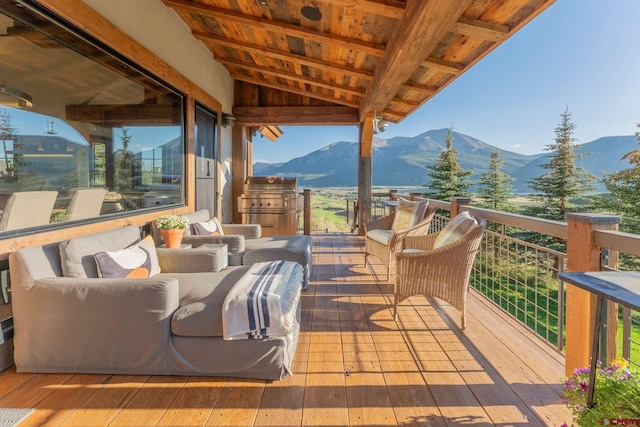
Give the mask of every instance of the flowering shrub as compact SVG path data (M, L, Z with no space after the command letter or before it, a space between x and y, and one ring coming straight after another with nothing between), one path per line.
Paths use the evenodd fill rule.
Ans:
M627 362L623 358L612 361L610 367L605 367L598 360L594 398L594 405L590 409L586 404L589 386L590 367L575 369L573 378L565 380L563 392L567 406L572 410L574 425L582 426L615 425L640 425L640 378L630 370Z
M164 215L155 219L155 223L158 228L162 230L177 229L185 229L188 224L188 218L184 216L176 215Z

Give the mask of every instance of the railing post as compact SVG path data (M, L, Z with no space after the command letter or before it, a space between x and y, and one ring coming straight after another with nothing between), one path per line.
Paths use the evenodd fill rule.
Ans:
M304 204L303 215L303 219L304 235L310 235L311 225L311 189L303 189Z
M471 199L469 198L459 197L455 197L450 199L450 218L452 218L459 214L461 210L460 208L463 206L472 204L471 203Z
M575 286L566 284L566 337L565 372L567 376L572 376L575 369L590 365L591 346L593 333L593 320L595 316L595 296L590 293ZM567 225L567 271L571 272L592 271L601 271L600 248L595 245L593 237L593 230L618 230L621 217L586 213L567 213L566 217Z

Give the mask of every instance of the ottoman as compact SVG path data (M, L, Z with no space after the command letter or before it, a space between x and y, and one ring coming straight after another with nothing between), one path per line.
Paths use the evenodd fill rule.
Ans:
M245 250L242 260L242 265L248 265L260 262L280 260L293 261L298 263L304 267L304 276L303 289L307 289L310 278L312 263L312 241L310 236L306 235L298 235L294 236L277 236L263 237L256 239L245 239Z

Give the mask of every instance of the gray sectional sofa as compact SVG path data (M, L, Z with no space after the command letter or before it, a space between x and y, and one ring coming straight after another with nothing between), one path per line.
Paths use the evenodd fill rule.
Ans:
M255 340L225 340L222 336L222 303L227 293L248 270L250 266L234 266L221 269L224 265L217 257L219 252L209 250L206 244L196 249L157 249L156 254L161 272L148 278L99 278L94 254L104 251L118 251L140 242L140 229L134 225L71 239L62 243L22 249L12 254L9 258L11 277L15 333L14 342L14 360L18 372L71 372L80 373L196 375L233 376L277 380L287 375L296 346L300 319L300 306L297 300L286 336ZM302 283L301 268L299 276L291 279L299 289Z

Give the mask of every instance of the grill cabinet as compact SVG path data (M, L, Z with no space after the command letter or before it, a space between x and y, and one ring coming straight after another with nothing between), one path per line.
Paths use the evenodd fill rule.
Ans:
M239 198L238 204L242 217L242 224L261 224L263 236L284 236L297 234L297 218L303 204L298 198L297 177L267 176L254 176L246 178L243 188L243 193Z

